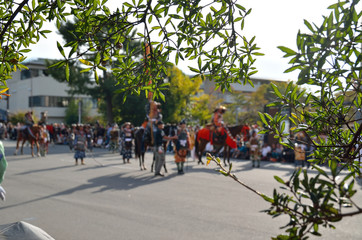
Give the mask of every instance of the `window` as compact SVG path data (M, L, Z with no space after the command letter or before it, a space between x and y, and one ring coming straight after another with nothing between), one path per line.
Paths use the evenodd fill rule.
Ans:
M45 105L44 102L44 96L32 96L34 97L29 97L29 107L41 107Z
M31 96L33 97L29 97L29 107L66 107L69 105L69 101L70 97L66 97L48 96Z
M31 74L30 70L22 70L21 73L21 80L22 80L26 79L31 78Z
M37 77L41 74L38 72L42 71L38 69L30 69L30 68L26 70L22 70L21 73L21 80L30 79L28 78Z
M70 97L50 96L33 96L29 97L29 107L59 107L61 108L68 107L70 102L72 98ZM96 99L88 98L83 98L82 100L86 103L87 103L91 104L92 108L97 108L97 101Z

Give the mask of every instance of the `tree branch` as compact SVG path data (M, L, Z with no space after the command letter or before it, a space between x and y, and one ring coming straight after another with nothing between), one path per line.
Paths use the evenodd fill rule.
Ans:
M15 11L11 16L5 25L0 34L0 39L4 39L3 38L7 30L11 25L13 21L17 15L21 10L24 6L24 5L28 3L29 0L25 0L21 3L20 3L18 7Z

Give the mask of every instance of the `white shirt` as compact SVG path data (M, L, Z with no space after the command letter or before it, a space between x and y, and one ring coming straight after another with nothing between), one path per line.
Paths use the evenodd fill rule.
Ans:
M268 153L272 152L271 151L271 147L269 146L263 146L262 150L261 151L263 157L266 157Z

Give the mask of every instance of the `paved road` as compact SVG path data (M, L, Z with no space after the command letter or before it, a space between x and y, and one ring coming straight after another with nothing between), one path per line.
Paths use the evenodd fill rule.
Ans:
M185 175L177 175L172 155L167 155L167 164L169 172L164 178L154 176L149 170L141 172L135 159L129 164L123 164L119 155L110 153L103 149L96 149L92 155L88 154L85 166L75 166L73 155L66 146L58 145L50 147L50 154L45 157L31 158L29 148L25 148L25 155L13 156L15 143L11 141L4 141L9 166L3 186L7 191L7 201L0 204L0 225L20 221L25 221L41 228L58 240L129 239L189 239L267 239L283 232L278 228L288 222L285 217L273 219L261 211L268 208L268 204L259 197L230 179L215 172L215 165L201 166L191 160L187 165ZM274 175L288 178L293 170L293 165L263 162L260 169L252 169L249 161L234 161L234 171L241 180L260 191L271 195L274 188L278 188ZM361 216L346 219L337 225L337 230L324 232L323 239L362 239ZM147 154L146 164L149 169L151 163L151 154ZM357 200L362 204L362 198L360 193ZM361 185L356 184L357 189L361 190Z

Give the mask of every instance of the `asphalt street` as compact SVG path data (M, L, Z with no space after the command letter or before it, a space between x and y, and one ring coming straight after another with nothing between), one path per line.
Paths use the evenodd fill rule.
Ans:
M268 239L284 232L280 227L288 224L288 218L284 217L272 218L262 211L270 206L259 196L232 180L216 172L216 164L199 165L190 158L185 165L185 175L178 175L172 154L166 156L168 172L165 177L155 177L150 170L152 159L152 153L146 153L146 170L141 172L137 159L132 159L130 164L124 164L119 153L112 153L104 149L95 149L92 153L88 153L84 165L75 166L72 152L65 145L51 145L47 157L31 157L29 147L25 147L24 155L14 156L15 141L3 140L8 163L8 169L2 186L7 190L6 202L0 202L0 225L21 221L25 221L41 228L57 240L130 239L189 239ZM261 168L252 168L249 160L233 160L233 171L241 181L259 191L271 196L274 188L281 186L272 177L276 175L288 180L295 167L289 164L262 162ZM362 239L362 216L349 217L336 224L336 230L322 230L323 238L313 237L309 239ZM357 192L356 201L362 205L362 196ZM362 187L360 182L354 186L360 192ZM315 170L308 170L313 174Z

